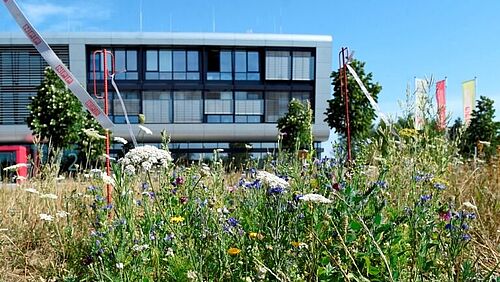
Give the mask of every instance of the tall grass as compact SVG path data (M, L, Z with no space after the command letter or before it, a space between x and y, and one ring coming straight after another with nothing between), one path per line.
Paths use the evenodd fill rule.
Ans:
M475 281L498 277L500 233L498 159L488 163L463 161L457 154L456 146L441 136L405 129L385 130L366 143L354 163L346 163L342 152L327 159L304 158L282 152L258 168L253 162L242 170L232 171L216 152L212 161L184 166L168 161L144 159L128 162L122 161L114 164L114 188L112 205L105 201L106 183L96 175L60 181L50 177L32 179L13 188L3 186L0 192L0 266L0 278L11 281L49 279L72 281L388 281ZM40 213L54 216L51 221L42 220ZM40 193L27 192L25 188L35 188Z

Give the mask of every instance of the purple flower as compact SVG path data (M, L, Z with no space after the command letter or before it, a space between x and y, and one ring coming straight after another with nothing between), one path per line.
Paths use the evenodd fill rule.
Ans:
M141 187L143 191L147 190L149 188L149 184L147 182L143 182L142 184L141 182Z
M93 185L91 185L87 187L87 190L90 191L96 191L97 189L97 187Z
M434 185L434 189L435 187L436 189L441 191L446 189L446 186L443 184L439 183L435 183Z
M181 176L180 176L176 178L175 181L176 185L180 185L184 184L185 181L183 177Z
M180 197L180 203L182 204L186 204L188 201L188 197L184 196Z
M422 203L424 203L428 201L432 198L432 195L426 194L424 196L423 194L420 198Z
M461 226L462 229L464 230L468 230L469 229L469 225L465 223L464 222Z
M454 228L454 226L450 223L449 223L445 225L445 229L448 230L453 230Z
M285 191L285 189L281 187L275 187L268 189L267 193L269 194L267 195L274 195L283 194Z
M377 181L373 184L381 188L385 188L384 189L388 187L388 186L387 182L382 180L379 180Z
M230 217L227 221L229 225L229 226L234 227L236 227L238 225L239 221L232 217Z
M463 234L462 235L462 240L467 241L468 241L472 238L471 237L469 234L465 233Z

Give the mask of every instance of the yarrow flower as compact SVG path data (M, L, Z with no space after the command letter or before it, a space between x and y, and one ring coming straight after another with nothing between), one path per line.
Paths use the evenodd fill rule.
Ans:
M114 141L124 144L127 144L128 142L127 140L121 137L116 136L117 137L112 138L114 139Z
M49 193L50 194L44 194L40 195L40 198L53 199L57 199L58 197L57 195Z
M299 197L297 198L300 200L308 202L312 202L329 204L333 201L321 195L312 193L310 194L306 194Z
M48 214L42 213L43 214L39 214L40 219L44 220L45 221L51 221L53 220L53 216L52 216Z
M84 129L83 131L86 135L92 139L106 139L106 137L102 135L100 135L98 131L94 129Z
M144 133L148 135L152 135L153 133L150 129L144 126L139 124L138 126L140 130L144 132Z
M39 192L34 188L26 188L25 191L30 193L39 194Z
M105 173L103 173L105 172L101 173L101 177L104 183L107 184L112 185L110 186L115 186L115 182L113 177L109 176Z
M289 188L290 184L285 180L284 179L277 176L266 171L257 171L256 176L256 178L260 180L268 185L272 188L276 187L280 187L284 189Z
M131 150L122 158L118 162L124 165L126 172L131 175L135 174L135 171L140 169L145 170L149 170L154 167L167 167L173 160L170 153L166 150L162 150L154 146L146 145L145 146L137 147Z

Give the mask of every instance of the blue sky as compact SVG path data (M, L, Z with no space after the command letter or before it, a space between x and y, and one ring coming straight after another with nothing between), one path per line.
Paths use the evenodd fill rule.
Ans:
M142 31L228 32L324 34L333 36L333 67L338 68L338 50L344 45L355 51L355 57L366 62L366 68L383 87L378 99L383 112L393 115L401 111L397 100L405 101L405 92L408 82L413 86L414 77L433 76L437 81L447 76L447 104L453 118L462 116L461 82L477 77L477 99L481 94L496 100L497 120L500 115L500 85L498 77L500 66L500 25L499 21L500 1L494 0L473 1L469 0L420 0L416 1L386 0L307 1L291 0L255 0L251 1L235 0L188 0L180 1L142 0ZM141 27L139 18L140 0L74 1L46 0L17 0L39 31L139 31ZM0 31L19 31L4 7L0 12Z

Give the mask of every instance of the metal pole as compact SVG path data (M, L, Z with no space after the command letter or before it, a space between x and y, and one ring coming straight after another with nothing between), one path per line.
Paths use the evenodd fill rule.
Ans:
M103 54L103 68L104 90L104 110L106 115L109 116L108 93L108 76L107 55L107 50L103 48L102 56ZM109 132L110 131L106 130L106 140L105 144L106 148L106 172L109 177L111 174L109 154L110 154L110 137ZM106 186L107 195L106 196L108 206L112 201L111 191L112 187L109 183Z
M351 154L351 139L350 128L349 107L348 88L348 84L346 60L349 56L349 52L347 47L342 47L339 56L339 71L341 87L341 94L344 98L345 102L345 110L347 138L347 159L350 163L352 157Z

